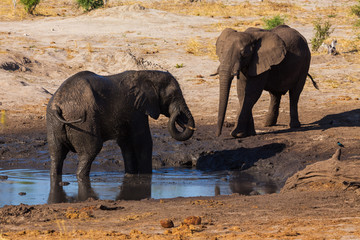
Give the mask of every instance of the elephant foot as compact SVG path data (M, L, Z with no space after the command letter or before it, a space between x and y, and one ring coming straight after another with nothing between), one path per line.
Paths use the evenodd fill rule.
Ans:
M256 134L255 130L250 132L239 132L234 130L234 131L231 132L231 136L235 138L243 138L251 136L255 136Z
M300 128L301 126L300 122L298 121L294 122L291 122L290 124L290 128Z
M264 127L266 127L275 126L277 122L277 117L269 116L271 117L267 117L264 123Z
M264 127L268 127L275 126L276 125L276 121L275 123L266 121L264 124Z

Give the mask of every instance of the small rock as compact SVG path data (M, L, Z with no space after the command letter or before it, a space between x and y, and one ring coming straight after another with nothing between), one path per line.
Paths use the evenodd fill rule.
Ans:
M172 220L170 219L163 219L159 221L161 222L160 223L163 228L170 228L174 227L174 224Z
M185 224L190 225L200 225L201 223L201 217L195 216L189 216L191 217L187 217L184 221Z
M254 190L250 192L249 195L251 196L260 195L260 193L258 191Z
M0 178L0 180L7 180L8 178L9 177L5 175L1 175Z

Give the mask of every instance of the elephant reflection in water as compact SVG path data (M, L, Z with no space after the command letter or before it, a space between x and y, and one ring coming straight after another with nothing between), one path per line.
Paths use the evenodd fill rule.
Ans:
M150 174L131 175L125 174L125 176L123 180L123 184L121 185L119 194L117 195L116 200L139 200L152 197L151 196L151 189L152 175Z
M279 186L272 180L269 178L265 176L258 175L258 174L254 175L245 173L241 173L235 172L237 173L232 173L230 177L229 184L230 188L233 193L238 193L242 195L249 195L268 194L275 193L279 190Z
M78 192L77 196L70 197L66 193L62 185L61 184L62 180L62 176L51 177L51 186L49 195L48 200L48 204L52 203L75 202L84 201L90 198L95 199L99 199L98 195L91 186L90 178L85 178L78 182ZM151 174L133 175L127 175L127 173L124 177L122 185L121 185L119 194L117 194L115 200L139 200L149 198L151 197L151 182L152 178Z
M51 177L50 186L50 191L48 199L48 203L54 203L75 202L84 201L90 198L94 199L98 199L98 196L94 191L91 186L90 179L88 178L83 179L83 181L78 181L78 192L77 196L68 196L65 191L62 184L62 176L58 176L54 177Z

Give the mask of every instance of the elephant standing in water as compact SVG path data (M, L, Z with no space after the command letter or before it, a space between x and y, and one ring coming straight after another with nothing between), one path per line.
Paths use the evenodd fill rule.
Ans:
M50 100L47 107L47 135L51 160L51 176L58 176L62 174L63 163L68 151L77 152L79 161L76 178L81 179L89 176L91 165L93 161L102 148L104 142L111 139L116 139L121 149L124 160L126 174L152 173L152 140L148 120L148 115L156 119L162 114L170 118L168 124L168 130L173 138L179 141L185 141L191 137L195 129L195 124L191 113L188 108L179 85L175 78L169 72L153 71L127 71L119 74L108 76L101 76L88 71L80 72L67 79L59 88ZM178 131L179 127L183 129Z
M252 108L259 98L263 90L269 91L271 98L268 115L266 116L265 126L271 126L276 124L279 112L280 101L282 96L289 90L290 104L290 127L294 128L300 127L300 123L298 119L298 101L308 75L317 89L316 84L308 73L310 64L311 54L306 39L297 31L285 25L281 25L271 30L266 30L255 28L249 28L245 32L241 32L228 28L224 30L218 38L216 44L216 52L219 58L220 64L217 71L220 78L220 95L217 128L217 135L220 136L225 116L229 95L230 88L233 77L237 75L237 92L240 104L240 108L237 117L237 122L231 133L233 137L238 138L250 136L256 134L252 112Z

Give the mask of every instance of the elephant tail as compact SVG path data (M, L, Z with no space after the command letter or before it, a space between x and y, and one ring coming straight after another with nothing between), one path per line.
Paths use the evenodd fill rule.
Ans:
M318 84L313 80L312 76L308 73L307 72L307 76L309 76L311 80L314 87L318 90L319 90Z
M61 115L62 111L58 105L55 105L56 109L55 113L55 117L61 122L65 124L70 124L84 122L85 120L86 113L85 115L84 113L84 118L82 118L75 120L68 121L64 119Z

